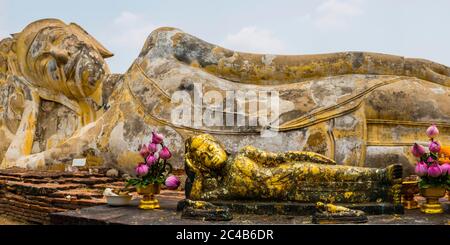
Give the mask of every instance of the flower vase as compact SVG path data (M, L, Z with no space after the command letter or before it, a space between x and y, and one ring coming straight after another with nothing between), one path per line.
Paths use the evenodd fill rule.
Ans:
M139 207L141 209L148 210L159 209L160 207L159 202L155 197L155 195L160 193L160 185L158 184L151 184L143 188L138 187L137 190L138 194L142 195L143 197L140 202Z
M439 198L443 197L445 195L446 189L443 187L430 187L426 188L421 188L420 191L421 195L425 198L426 198L426 203L421 206L421 210L423 213L432 214L438 214L443 213L443 208L439 201Z

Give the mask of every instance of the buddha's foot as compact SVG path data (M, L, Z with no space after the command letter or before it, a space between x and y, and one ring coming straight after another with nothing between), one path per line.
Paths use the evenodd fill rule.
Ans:
M386 169L386 174L388 182L393 183L395 179L396 180L401 179L403 174L403 168L401 164L392 164L394 165L389 165Z

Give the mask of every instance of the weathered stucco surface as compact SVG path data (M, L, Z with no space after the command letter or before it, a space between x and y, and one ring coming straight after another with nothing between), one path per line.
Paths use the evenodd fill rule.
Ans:
M150 133L154 129L166 134L166 142L173 150L172 164L179 169L183 168L184 140L193 134L208 133L213 135L232 152L249 145L270 151L306 150L323 154L344 165L382 167L395 163L403 163L405 174L411 173L414 160L408 149L416 141L426 144L423 133L430 123L436 123L441 131L439 142L450 146L450 68L430 61L373 53L350 52L320 55L285 56L279 55L258 55L235 52L208 43L174 28L160 28L150 34L139 56L125 74L110 74L104 59L112 55L92 37L75 24L68 25L56 20L42 20L32 24L12 38L1 40L0 45L0 157L2 168L17 167L62 169L76 157L86 157L91 166L106 165L130 172L140 158L137 152L140 145L148 142ZM226 91L277 91L280 96L280 114L278 124L251 126L176 126L171 119L172 109L179 106L171 100L174 93L182 91L194 98L199 86L204 94L214 90L225 97ZM267 125L279 133L273 137L261 137L261 133ZM224 116L236 113L236 109L218 112Z

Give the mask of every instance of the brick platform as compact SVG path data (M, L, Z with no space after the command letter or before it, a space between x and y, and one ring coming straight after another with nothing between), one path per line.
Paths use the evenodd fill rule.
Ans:
M74 173L67 172L30 171L19 169L10 169L8 170L0 170L0 215L24 222L28 223L47 224L50 222L49 213L61 212L105 204L106 202L102 194L103 190L107 187L124 187L123 179L106 177L105 174L98 173L94 174L84 171Z

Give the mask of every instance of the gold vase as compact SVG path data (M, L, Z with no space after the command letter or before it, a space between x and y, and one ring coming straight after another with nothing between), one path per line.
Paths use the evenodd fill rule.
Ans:
M443 208L439 201L439 198L443 197L445 195L446 189L442 187L430 187L428 188L421 188L420 191L421 195L426 198L426 203L421 206L421 210L423 213L432 214L438 214L443 213Z
M403 181L402 184L403 204L405 209L415 209L419 207L417 201L414 200L414 196L419 193L418 180L411 180L407 181Z
M158 184L152 184L150 185L149 185L144 188L139 188L138 186L137 190L138 194L142 195L143 197L140 202L139 207L141 209L148 210L159 209L160 207L159 202L155 197L155 195L160 193L160 185Z

